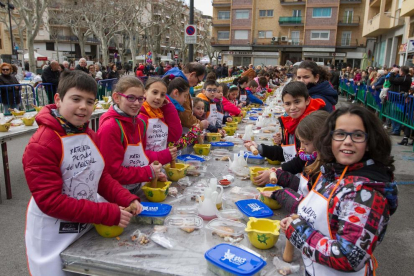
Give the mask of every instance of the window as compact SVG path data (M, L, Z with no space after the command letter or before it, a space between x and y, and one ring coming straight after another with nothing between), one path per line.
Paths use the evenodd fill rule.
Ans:
M291 31L291 36L292 44L295 45L299 45L300 43L300 31Z
M46 42L46 50L52 51L56 50L54 48L54 42Z
M236 10L236 19L249 19L249 10Z
M230 32L228 31L218 31L218 40L229 40L229 36Z
M353 18L353 11L352 9L348 9L344 11L344 23L350 24L351 22L352 24Z
M248 31L246 30L236 30L234 34L234 39L244 40L248 39Z
M351 44L351 33L353 32L348 31L344 31L343 33L342 31L341 45L344 46L350 46Z
M218 19L221 20L226 20L230 19L230 11L219 11L218 14Z
M273 10L259 10L259 17L273 17Z
M315 18L330 18L332 14L332 8L313 8L313 12L312 17Z
M273 36L273 32L271 31L259 31L258 34L258 38L272 38Z
M330 31L311 31L311 40L329 40L330 35Z
M293 10L292 18L293 17L301 17L301 10Z

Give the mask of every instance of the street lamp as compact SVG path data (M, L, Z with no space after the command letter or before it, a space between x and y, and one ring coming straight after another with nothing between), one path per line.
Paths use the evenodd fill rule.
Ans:
M13 4L10 4L10 0L7 0L7 4L9 17L9 25L11 41L12 55L14 55L15 51L14 46L13 35L12 31L11 16L11 10L15 10L13 9L15 8ZM6 8L6 4L0 2L0 7L2 8Z

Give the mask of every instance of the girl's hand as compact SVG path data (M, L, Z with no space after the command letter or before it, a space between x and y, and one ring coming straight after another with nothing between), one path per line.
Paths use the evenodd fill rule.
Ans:
M202 120L200 123L201 130L202 128L203 130L208 128L209 124L210 123L206 120Z
M174 160L177 158L177 147L172 147L170 148L169 149L171 155L173 161Z
M265 197L271 198L271 194L272 196L273 191L264 191L260 193L262 194L260 195L263 195Z
M168 180L167 179L166 175L162 172L160 172L160 174L158 176L158 181L164 182Z
M123 210L126 208L119 206L120 210L120 221L118 225L119 227L126 228L128 225L132 216L132 214L126 211Z
M218 132L219 133L220 133L223 138L226 134L226 133L223 129L219 129Z
M375 89L375 86L373 84L372 89Z
M158 176L159 176L161 172L162 164L160 163L157 165L156 166L153 162L150 166L151 166L156 177L158 178Z
M273 136L273 140L274 144L278 145L282 144L281 143L282 138L281 133L277 133Z
M238 104L238 107L242 108L244 104L242 103L244 102L242 102Z
M267 170L263 171L259 171L258 173L258 176L254 178L255 183L257 183L259 185L264 185L270 183L270 176L271 170Z
M280 225L280 229L281 229L283 233L287 233L286 232L290 225L293 220L291 216L287 217L281 220Z
M135 216L141 213L142 211L142 207L141 203L137 200L135 200L130 204L134 204L135 206L135 208L133 212L132 213L133 216Z
M249 141L244 144L244 145L248 151L250 151L250 147L253 146L257 148L257 146L256 142L252 141Z
M228 117L227 120L227 122L232 122L233 121L232 117Z

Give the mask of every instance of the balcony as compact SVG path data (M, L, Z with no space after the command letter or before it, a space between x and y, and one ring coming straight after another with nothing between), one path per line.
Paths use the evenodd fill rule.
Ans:
M349 26L347 27L355 26L359 26L360 22L360 17L358 16L354 18L346 17L342 18L344 19L338 21L338 26Z
M280 4L285 6L302 5L306 5L306 0L280 0Z
M230 44L230 38L228 39L217 39L217 37L211 37L211 44L214 48L215 45L216 47L219 46L229 46Z
M413 16L414 14L414 1L410 0L404 0L402 3L400 16Z
M340 4L361 4L362 2L362 0L340 0Z
M226 18L224 17L220 17L218 18L213 18L212 22L212 26L215 27L230 27L230 17Z
M373 19L368 19L366 24L364 24L363 35L364 36L377 36L382 34L388 31L391 27L391 18L389 17L389 13L387 13L381 14L379 13L372 18Z
M364 45L359 45L358 40L359 39L342 38L340 42L338 44L337 42L336 48L343 48L341 49L349 48L347 49L351 48L364 47Z
M282 26L302 26L304 25L302 17L279 17L279 25Z
M382 0L370 0L370 7L380 7L381 1Z
M232 0L213 0L212 6L215 7L230 7L232 2Z
M68 26L66 25L62 22L62 21L54 19L49 19L48 22L49 26Z
M281 36L283 37L275 37L271 39L267 38L266 39L262 38L255 38L254 41L253 45L257 46L258 47L265 47L270 45L274 45L276 47L302 47L303 45L303 39L301 38L293 38L285 36Z

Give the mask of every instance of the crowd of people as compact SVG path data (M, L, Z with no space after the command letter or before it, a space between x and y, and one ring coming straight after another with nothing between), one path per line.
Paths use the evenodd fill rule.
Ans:
M137 195L143 183L156 179L167 180L161 166L176 159L179 150L197 143L205 131L226 135L223 126L242 114L242 108L254 104L263 105L266 98L279 88L285 114L277 119L281 130L273 135L275 145L271 146L248 140L244 141L247 150L254 146L262 156L274 161L284 162L281 167L261 172L254 180L260 185L269 184L271 172L275 172L281 189L273 192L262 192L263 196L276 199L290 215L281 221L281 229L292 244L301 251L307 275L372 275L376 272L373 251L383 240L391 215L397 210L397 194L393 173L394 169L390 139L377 116L367 109L356 105L338 108L338 85L341 78L371 86L375 89L384 89L388 79L390 91L409 92L412 85L412 69L395 67L390 70L370 68L366 71L345 68L339 71L322 67L311 61L303 61L298 67L266 66L233 67L204 65L194 62L166 69L162 63L150 70L150 75L160 75L141 81L145 70L144 63L134 69L135 75L118 76L116 65L109 65L108 77L119 78L112 90L113 105L101 117L96 135L88 126L97 94L97 75L103 72L99 65L86 66L86 60L81 59L74 71L53 61L42 73L43 82L57 81L57 91L36 117L39 128L30 140L23 157L23 164L28 186L33 196L29 203L25 233L28 263L31 275L64 275L59 254L74 241L85 233L90 223L127 227L132 216L139 214L143 208ZM219 84L217 77L237 76L232 84ZM0 80L9 74L11 66L2 64ZM205 81L200 92L192 97L190 89Z

